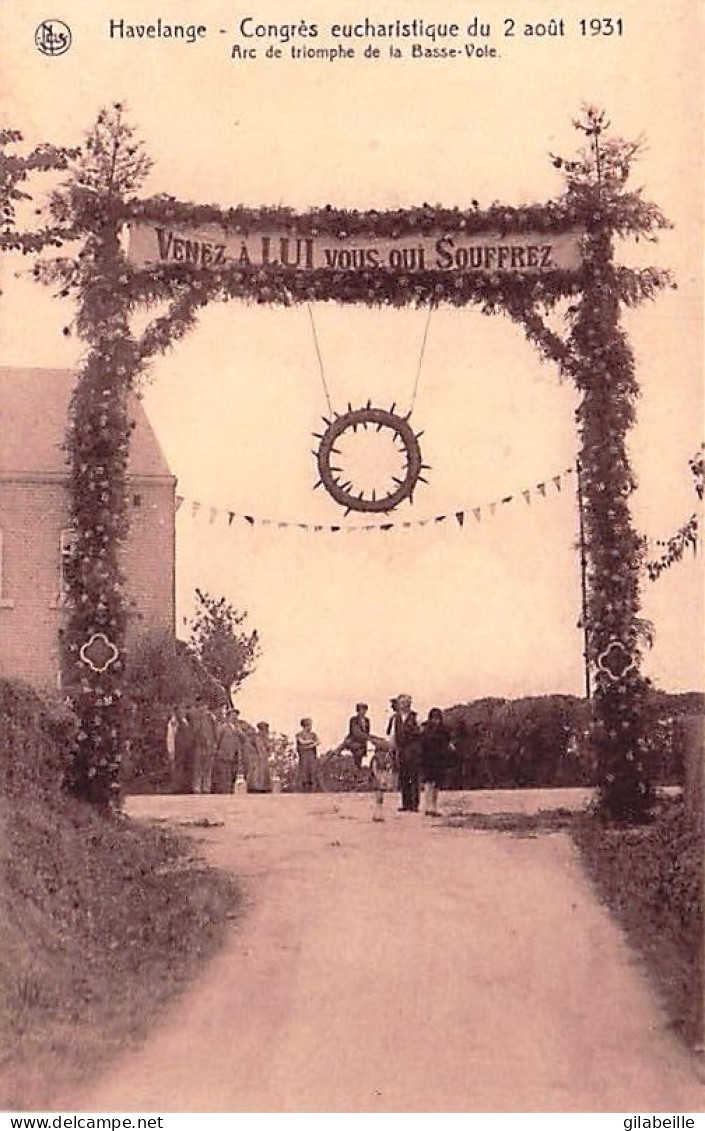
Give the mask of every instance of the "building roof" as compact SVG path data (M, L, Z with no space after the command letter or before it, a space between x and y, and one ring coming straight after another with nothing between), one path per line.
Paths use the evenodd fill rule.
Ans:
M65 439L69 402L77 377L75 371L63 369L0 367L0 475L46 475L52 478L67 474L66 458L62 446ZM136 426L131 435L129 474L134 477L171 477L171 472L156 436L140 401L132 396L130 406Z

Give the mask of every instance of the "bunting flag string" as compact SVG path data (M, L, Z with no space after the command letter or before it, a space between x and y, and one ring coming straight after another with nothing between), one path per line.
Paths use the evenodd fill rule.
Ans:
M481 505L453 509L443 514L398 522L390 521L373 524L335 525L260 517L249 513L243 513L188 499L181 495L175 496L175 513L187 503L192 518L197 519L200 514L207 513L209 525L214 525L222 518L230 528L241 521L251 528L258 526L275 528L279 530L301 530L314 533L333 533L380 532L387 533L395 529L408 529L430 525L439 525L453 517L460 528L465 527L465 518L472 514L477 523L481 523L484 515L494 516L498 506L504 507L522 498L530 506L534 491L543 498L547 498L547 481L553 484L557 493L561 493L564 477L575 474L575 467L571 466L560 473L529 487Z

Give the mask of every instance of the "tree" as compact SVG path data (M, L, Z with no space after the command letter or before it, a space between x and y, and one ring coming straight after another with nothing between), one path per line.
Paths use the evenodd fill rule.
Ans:
M142 704L159 704L169 709L178 704L185 705L191 703L198 694L215 704L220 697L220 689L187 644L177 639L169 632L145 634L135 641L128 653L125 676L125 695Z
M295 746L289 736L280 732L272 735L271 744L270 764L273 772L280 780L282 790L288 791L296 789L298 771L298 761Z
M241 630L248 613L239 611L223 597L216 597L197 588L196 593L197 605L196 612L190 623L190 646L192 651L209 674L222 688L225 701L232 704L232 695L253 672L260 655L259 637L256 629L250 633Z
M127 655L124 688L124 702L127 714L127 730L129 737L129 750L122 766L121 782L128 790L147 791L164 787L169 783L171 774L165 743L166 723L175 705L186 707L200 695L214 708L222 699L222 691L185 642L176 640L170 632L143 635L134 642Z
M0 250L19 252L26 254L40 251L47 246L60 247L64 238L70 237L71 233L64 223L45 225L34 230L18 228L17 209L32 203L33 197L26 189L26 183L32 174L39 172L50 172L66 169L69 162L79 152L46 144L37 147L25 156L8 152L7 147L14 147L23 141L23 133L14 129L2 128L0 134ZM34 216L42 216L42 208L34 208Z

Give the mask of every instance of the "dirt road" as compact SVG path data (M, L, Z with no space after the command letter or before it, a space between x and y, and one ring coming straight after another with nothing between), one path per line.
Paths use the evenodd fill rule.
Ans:
M75 1100L83 1111L300 1112L701 1111L704 1097L692 1059L679 1047L617 927L595 900L570 841L562 833L526 839L494 832L460 830L413 814L399 814L387 798L385 824L372 824L369 798L358 795L282 796L133 798L132 814L183 822L204 817L225 822L221 827L192 830L211 861L238 874L247 902L227 945L143 1045L119 1058L93 1092ZM495 809L517 807L506 795L483 795L483 806ZM524 809L541 804L540 795L511 795Z

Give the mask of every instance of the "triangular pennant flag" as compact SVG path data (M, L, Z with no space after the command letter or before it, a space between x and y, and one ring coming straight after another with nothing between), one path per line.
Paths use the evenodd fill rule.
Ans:
M359 531L381 530L386 532L397 526L407 529L420 526L425 526L432 522L439 525L452 515L438 515L431 519L409 520L399 523L390 522L379 525L333 526L315 525L267 519L258 519L251 515L240 515L232 511L226 511L230 527L236 518L243 518L251 527L258 523L264 526L275 525L279 530L294 527L304 530L339 532L343 530L348 533ZM551 481L558 493L562 492L562 476L573 474L579 469L573 464L560 474L552 477ZM486 505L493 517L498 506L511 503L514 499L515 495L506 495L498 501ZM213 524L221 513L220 509L214 506L208 506L208 522ZM460 527L464 526L467 510L459 510L452 513ZM196 518L203 508L203 504L197 500L190 503L192 516ZM546 497L547 489L546 480L535 484L535 489L541 497ZM179 511L186 501L185 496L175 495L175 513ZM527 505L531 504L532 489L528 488L520 491ZM478 523L482 520L482 507L474 507L471 512ZM666 545L659 541L656 545Z

